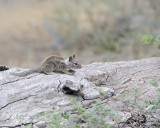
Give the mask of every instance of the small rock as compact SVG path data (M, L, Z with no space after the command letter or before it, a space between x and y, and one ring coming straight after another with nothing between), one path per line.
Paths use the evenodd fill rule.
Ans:
M148 105L145 109L145 111L150 111L156 106L152 105Z
M82 102L83 106L88 107L93 103L96 101L90 100L85 100L83 101Z
M34 124L40 121L37 120L39 119L33 119L32 123L34 123Z
M35 125L33 125L33 128L39 128Z
M47 126L45 121L40 121L35 124L36 127L34 128L38 127L36 128L46 128L46 126Z
M160 109L157 109L155 114L157 118L160 118Z

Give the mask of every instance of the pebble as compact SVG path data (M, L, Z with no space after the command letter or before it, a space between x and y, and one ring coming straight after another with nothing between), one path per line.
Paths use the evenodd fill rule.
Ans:
M36 127L34 128L46 128L47 125L45 121L40 121L35 124Z

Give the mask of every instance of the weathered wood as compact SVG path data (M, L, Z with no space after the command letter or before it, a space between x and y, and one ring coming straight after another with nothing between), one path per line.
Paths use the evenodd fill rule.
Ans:
M160 58L150 58L148 59L132 61L93 63L85 66L81 69L77 71L74 75L70 75L55 73L48 75L36 73L25 77L19 77L11 75L10 72L15 72L18 70L23 70L25 69L14 68L4 71L0 72L0 128L7 127L19 127L23 124L33 124L37 122L33 117L37 114L41 113L45 111L52 111L57 113L60 108L63 108L64 110L68 110L72 109L70 97L74 98L84 104L91 101L96 98L101 97L99 90L100 89L112 96L113 92L116 95L108 98L110 99L106 104L113 108L117 113L125 114L123 110L125 107L126 102L134 98L133 95L129 95L123 96L123 92L133 92L136 88L140 94L138 98L141 103L148 99L154 99L157 94L156 89L150 84L151 80L155 80L160 83ZM73 95L73 96L65 94L68 90L70 94L79 93L78 95Z

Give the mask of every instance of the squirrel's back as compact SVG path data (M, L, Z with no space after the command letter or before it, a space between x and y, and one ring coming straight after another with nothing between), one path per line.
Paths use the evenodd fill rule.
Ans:
M37 73L35 72L39 73L43 73L46 74L50 72L53 72L54 69L59 68L56 66L60 65L60 63L64 62L64 58L54 55L51 56L44 60L42 64L38 67L33 69L29 69L29 70L17 73L10 73L13 75L22 77L25 76L29 75L33 73Z

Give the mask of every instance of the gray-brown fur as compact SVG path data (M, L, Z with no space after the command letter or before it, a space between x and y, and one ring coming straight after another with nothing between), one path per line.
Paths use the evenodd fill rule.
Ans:
M79 60L76 60L75 55L71 56L67 59L65 59L61 57L54 55L49 57L40 65L40 66L34 69L30 69L30 70L19 73L12 73L13 75L20 76L25 76L36 72L41 73L48 74L52 72L59 72L63 73L68 74L70 75L75 73L74 69L78 69L82 68L81 64L77 61Z

